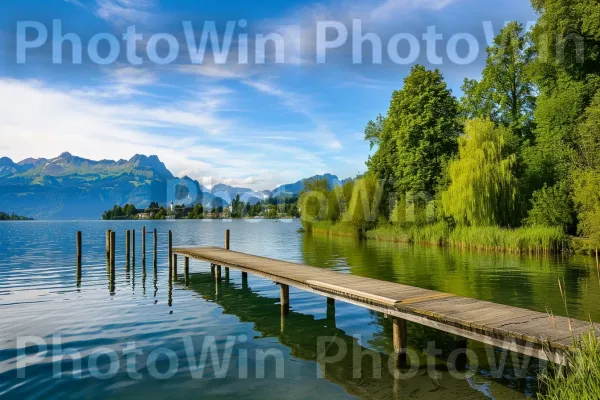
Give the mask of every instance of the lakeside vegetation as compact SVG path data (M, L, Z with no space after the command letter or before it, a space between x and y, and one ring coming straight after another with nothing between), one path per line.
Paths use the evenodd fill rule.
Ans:
M137 209L134 205L128 204L121 206L116 205L110 210L104 212L102 216L102 220L123 220L146 219L154 220L171 219L231 219L254 218L274 219L285 218L295 218L299 217L299 212L297 206L297 198L291 197L272 198L253 204L241 201L239 194L228 207L214 207L210 209L205 209L202 204L198 204L192 207L186 207L182 205L175 205L172 210L164 207L155 202L151 203L147 209L143 210Z
M567 367L551 366L549 370L539 378L542 390L538 395L538 400L570 400L597 399L600 393L600 338L593 332L581 336L581 340L575 341L573 353L568 356Z
M600 26L592 23L586 1L575 1L573 13L562 13L564 0L533 2L540 15L539 23L529 33L517 22L508 23L488 49L488 57L479 81L465 79L460 100L452 95L439 71L416 65L405 79L403 87L393 93L388 111L367 124L364 135L374 151L367 161L368 172L340 188L329 188L322 182L308 183L299 200L305 231L382 240L427 243L479 250L537 253L559 252L585 249L595 251L600 244L600 62ZM582 63L578 39L585 40L585 56ZM565 30L575 35L565 40Z
M19 216L14 213L9 214L4 212L0 212L0 221L30 221L34 219L26 217L22 216Z

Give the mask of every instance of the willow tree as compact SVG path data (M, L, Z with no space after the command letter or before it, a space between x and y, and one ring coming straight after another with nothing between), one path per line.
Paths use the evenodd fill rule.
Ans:
M450 163L448 173L450 184L448 190L442 193L442 201L444 212L448 215L453 216L457 223L464 225L481 226L489 226L494 225L509 226L513 223L518 183L515 175L516 155L507 153L507 143L512 142L512 133L510 129L505 127L496 127L494 123L489 120L475 119L466 122L465 135L459 139L459 157Z

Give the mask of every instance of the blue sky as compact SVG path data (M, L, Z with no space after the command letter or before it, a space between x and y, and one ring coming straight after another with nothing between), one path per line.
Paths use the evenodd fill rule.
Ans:
M485 60L486 37L483 22L496 34L508 20L535 21L536 17L528 1L436 0L249 1L67 0L26 0L2 3L0 17L0 154L17 161L27 157L54 157L64 151L92 159L126 159L137 153L158 155L175 174L192 176L208 186L221 182L258 189L268 189L309 176L329 172L344 178L363 172L370 150L363 138L364 125L379 113L385 113L393 90L402 88L402 80L415 62L440 68L457 97L464 77L477 78ZM227 21L236 21L232 50L225 64L216 64L209 46L202 64L193 64L186 52L182 21L190 21L199 36L206 21L214 21L222 41ZM123 48L116 61L106 66L92 63L86 51L91 37L102 32L120 38L131 25L144 37L138 44L144 63L139 66L130 64ZM316 63L316 26L324 21L334 21L349 30L349 44L328 51L326 63ZM155 65L144 54L150 36L164 33L174 36L181 45L179 56L169 65ZM352 63L352 20L361 19L363 34L374 33L381 39L384 56L380 65L372 62L371 44L363 45L363 64ZM70 45L63 46L63 64L53 64L53 20L61 20L63 33L76 33L83 43L83 63L73 65ZM390 39L399 33L412 35L421 42L417 60L406 65L396 63L385 53ZM49 31L46 45L26 51L26 64L17 63L19 39L33 40L34 36L18 36L18 23L25 21L38 21ZM451 60L447 47L452 35L471 34L481 46L476 60L463 66ZM276 63L274 45L265 47L265 64L257 64L255 57L256 34L276 34L284 40L284 63ZM435 48L443 63L431 65L422 37L432 25L443 38ZM247 64L239 64L240 32L249 36L250 59ZM469 51L465 41L458 41L457 54L464 58ZM402 41L398 53L408 56L407 42ZM164 40L157 46L160 55L167 55ZM245 29L238 26L241 19L247 23ZM334 40L332 32L326 40Z

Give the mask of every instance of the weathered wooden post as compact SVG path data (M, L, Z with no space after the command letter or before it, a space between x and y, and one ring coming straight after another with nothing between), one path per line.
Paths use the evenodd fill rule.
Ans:
M135 229L133 230L132 231L132 263L135 268L136 256L136 233Z
M131 234L130 230L126 230L126 265L129 266L130 262L130 256Z
M230 249L230 230L226 230L225 233L225 249L228 250ZM229 280L229 269L227 266L225 269L225 276L226 280Z
M186 282L189 281L189 257L185 257L184 260L184 274Z
M406 366L407 331L407 327L406 320L397 318L392 318L393 328L393 337L394 355L396 362L396 366L399 368L405 368Z
M106 230L106 245L105 249L106 253L106 258L109 259L110 255L110 246L111 234L111 230L109 229L110 230Z
M216 278L215 278L217 283L220 284L221 282L221 267L220 265L216 265Z
M328 326L336 328L335 311L335 299L331 298L327 298L327 303L326 318L328 322Z
M173 260L172 273L172 277L174 281L177 280L178 276L178 272L177 269L178 265L177 264L178 259L177 254L173 254Z
M284 284L278 284L280 285L281 305L281 311L282 315L287 315L289 312L289 286Z
M81 281L82 267L82 233L81 231L77 231L76 236L76 251L77 265L76 274L77 280L77 284L79 287Z
M168 249L169 265L170 270L172 267L173 256L172 247L172 232L170 229L168 232Z
M146 228L147 227L143 226L142 231L142 264L145 271L146 261Z
M468 346L467 339L459 336L455 337L455 351L457 355L454 361L454 366L455 370L461 372L466 370L468 358L467 355L467 348Z
M115 259L116 239L116 232L112 231L111 232L110 251L110 258L111 268L114 268L115 266Z
M154 229L153 234L153 243L154 251L153 255L154 259L154 267L156 270L157 264L157 229Z

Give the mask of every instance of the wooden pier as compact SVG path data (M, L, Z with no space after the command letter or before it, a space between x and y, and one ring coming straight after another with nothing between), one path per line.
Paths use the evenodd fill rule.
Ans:
M336 299L383 313L394 319L394 342L396 351L402 353L406 345L406 320L504 349L559 363L565 363L565 353L570 350L573 338L592 330L590 322L576 320L470 298L384 281L288 262L238 252L218 247L198 247L194 248L173 248L172 253L207 262L217 266L217 282L221 279L220 266L241 271L244 277L249 273L271 280L281 285L281 300L282 314L287 313L289 308L289 286L297 288L327 297L330 304Z

